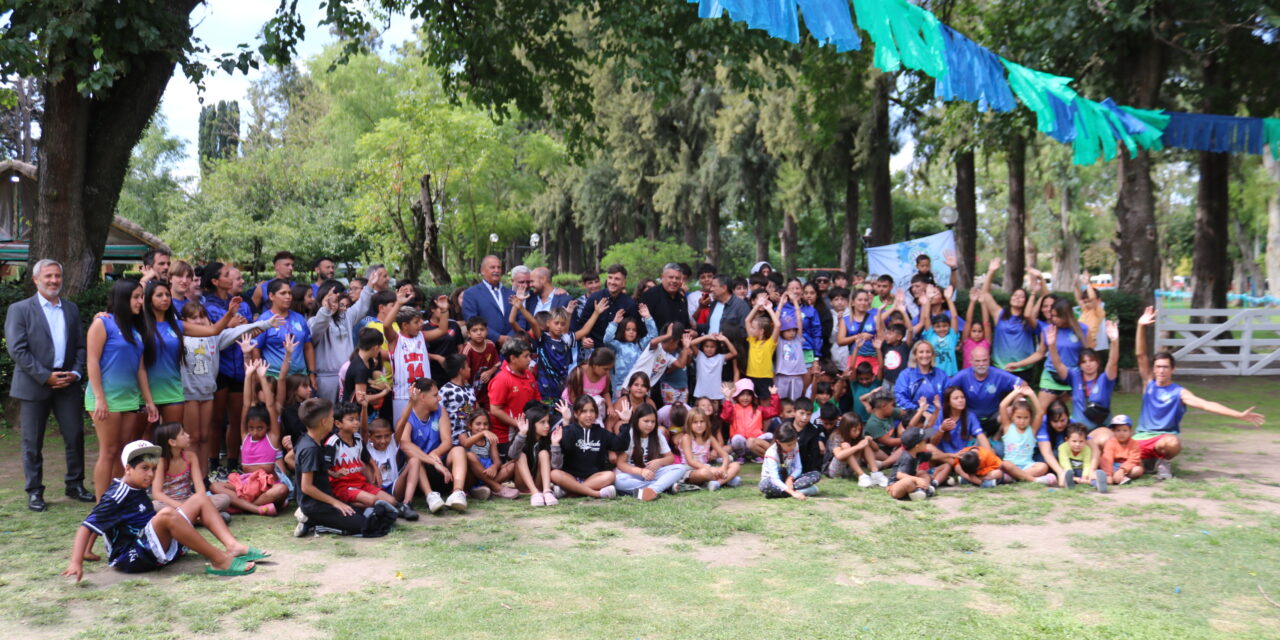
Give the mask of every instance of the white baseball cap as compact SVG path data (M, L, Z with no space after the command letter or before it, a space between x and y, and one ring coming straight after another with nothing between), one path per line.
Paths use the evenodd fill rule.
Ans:
M157 445L145 440L138 440L125 445L121 455L121 461L126 466L133 466L132 462L135 458L149 455L158 457L161 453L161 448Z

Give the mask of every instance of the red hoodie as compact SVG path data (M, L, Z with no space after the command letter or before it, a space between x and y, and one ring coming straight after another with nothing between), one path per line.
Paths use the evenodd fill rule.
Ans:
M498 373L491 379L487 388L490 409L500 408L513 419L523 415L525 405L532 400L541 401L536 379L531 369L526 369L524 373L518 375L512 372L508 363L503 362ZM498 419L490 412L490 428L497 437L500 444L510 443L510 426Z

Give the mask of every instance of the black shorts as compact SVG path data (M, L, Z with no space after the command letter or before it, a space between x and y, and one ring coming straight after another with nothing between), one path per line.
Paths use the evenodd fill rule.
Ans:
M495 462L504 462L510 460L508 455L510 444L509 442L507 443L499 443L497 446L497 450L498 456Z
M242 392L244 383L243 379L238 380L220 372L216 379L216 391L228 390L235 392Z

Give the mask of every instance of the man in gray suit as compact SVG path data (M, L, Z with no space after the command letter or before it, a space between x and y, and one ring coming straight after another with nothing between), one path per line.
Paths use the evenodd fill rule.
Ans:
M12 305L8 311L4 328L8 352L15 364L9 396L22 401L20 415L24 472L29 510L40 512L46 509L43 493L42 449L47 421L51 411L58 421L65 444L66 466L66 496L84 502L95 502L94 494L84 487L84 453L83 392L81 381L85 375L86 357L85 340L78 309L74 303L60 298L63 269L58 262L46 259L36 263L33 269L33 280L38 291L36 295Z

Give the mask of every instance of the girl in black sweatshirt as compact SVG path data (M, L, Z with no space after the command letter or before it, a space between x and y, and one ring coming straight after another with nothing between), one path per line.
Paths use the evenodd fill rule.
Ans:
M610 460L610 452L626 451L630 438L625 435L616 435L595 423L598 416L598 409L594 399L585 395L577 398L572 407L561 401L556 405L562 416L561 424L556 428L564 431L560 439L563 461L551 471L551 481L569 494L606 499L616 498L617 493L614 487L615 476Z

